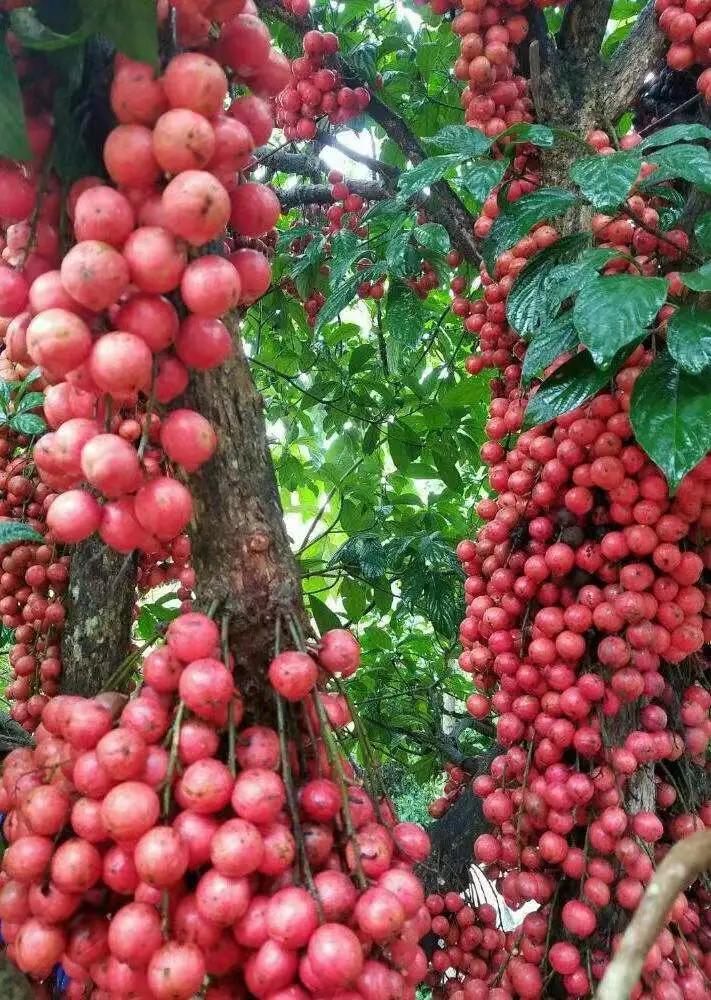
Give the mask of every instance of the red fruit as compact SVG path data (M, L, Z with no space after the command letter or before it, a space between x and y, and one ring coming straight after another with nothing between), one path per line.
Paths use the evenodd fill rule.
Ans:
M134 513L140 525L151 534L162 540L172 540L185 529L192 515L192 502L190 494L186 487L173 478L160 476L150 481L137 492L134 501Z
M262 860L264 849L262 836L255 825L243 819L232 819L224 823L215 834L210 845L210 855L212 863L219 873L230 878L240 878L257 870Z
M268 290L271 283L271 267L267 258L260 252L247 248L243 248L232 253L228 258L237 271L240 281L240 304L247 306L253 304Z
M159 226L141 226L129 236L122 250L130 269L131 280L143 293L161 294L175 290L179 285L187 260L186 245L177 240L172 232Z
M161 79L164 91L171 107L176 108L187 108L209 118L221 110L227 94L227 79L219 63L207 56L199 53L186 52L173 57L168 64Z
M162 944L162 931L160 914L155 908L145 903L131 902L117 911L111 919L108 934L108 944L112 955L119 960L135 967L144 967Z
M238 186L236 190L230 195L231 207L230 221L234 229L239 235L252 238L266 235L275 225L281 213L281 208L278 197L273 190L265 185L257 183L247 183Z
M213 255L208 255L199 258L189 264L184 273L181 282L181 294L186 307L195 314L203 317L216 319L235 307L241 298L241 285L239 275L234 265L227 259Z
M179 323L175 307L166 299L159 296L139 293L131 297L118 311L115 320L117 328L132 334L144 340L152 352L156 353L165 349L173 342L178 331Z
M103 801L101 812L101 817L104 827L116 841L135 841L154 826L160 813L160 804L156 791L142 782L134 781L125 781L109 791Z
M51 877L57 888L65 892L83 894L100 880L102 869L102 861L101 856L97 849L85 840L75 838L66 841L57 848L51 863Z
M82 241L88 240L101 241L117 248L121 247L132 231L135 225L135 216L132 206L126 197L114 189L105 185L100 185L89 188L81 194L76 203L74 211L74 229L77 240Z
M194 763L186 769L177 787L180 803L183 807L200 814L208 814L221 811L230 800L234 784L234 780L226 766L216 759L205 759Z
M87 325L78 315L61 308L52 308L41 312L31 320L27 329L27 350L33 361L57 376L64 375L82 364L90 354L92 342L91 333Z
M166 888L176 884L182 877L187 869L189 856L187 847L179 835L171 826L152 826L138 841L134 854L134 861L140 878L150 885L160 888Z
M63 259L61 267L61 280L66 291L80 304L93 311L100 311L115 303L129 285L129 272L127 263L122 254L109 244L93 239L81 241L69 251Z
M14 943L14 956L18 967L23 971L39 979L43 979L48 976L66 948L66 936L62 929L47 924L35 919L30 919L23 924Z
M147 979L152 995L158 1000L188 1000L201 989L206 972L205 962L202 950L191 944L181 944L169 941L154 953L148 966Z
M142 482L142 473L137 453L131 444L114 434L100 434L93 437L84 447L81 454L81 467L86 480L106 497L115 498L135 491Z
M181 361L189 367L205 371L221 364L232 355L232 341L229 331L223 323L216 319L208 319L192 315L187 317L180 326L176 341L175 350Z
M219 236L224 230L230 216L230 197L221 183L210 172L194 169L183 168L167 186L162 194L162 206L165 225L171 232L195 246L199 246ZM189 280L187 288L190 297L194 296L194 289ZM214 303L208 299L208 304L214 309ZM170 112L176 114L183 112Z
M170 412L161 424L161 445L170 459L180 465L188 472L193 472L212 457L217 445L217 439L214 431L209 422L197 412L187 409L178 409Z
M314 899L306 890L293 886L278 891L271 897L266 912L266 922L269 936L287 948L295 950L304 947L319 924L318 912Z
M194 612L181 615L169 625L166 634L167 643L171 651L182 661L186 663L209 656L219 648L219 630L214 621L203 614Z
M355 673L360 661L360 645L357 640L347 629L334 629L327 632L322 636L318 649L318 657L320 665L331 674L340 674L344 677L348 677Z
M309 782L299 790L299 802L302 810L309 819L319 822L329 822L337 816L341 808L341 795L338 787L332 780L319 778Z
M295 651L288 651L278 655L271 663L269 669L269 679L274 689L288 701L298 701L303 699L315 686L318 674L317 666L313 660L308 654Z
M326 990L334 991L354 986L363 968L363 956L359 939L352 930L342 924L326 923L316 929L309 940L307 954L310 967L314 975Z
M231 799L234 810L241 817L253 823L266 824L276 821L286 801L286 794L283 781L278 774L271 770L256 768L251 768L240 773L235 781Z

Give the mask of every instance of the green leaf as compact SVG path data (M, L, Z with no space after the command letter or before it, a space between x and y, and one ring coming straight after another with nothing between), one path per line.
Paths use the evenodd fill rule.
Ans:
M582 158L573 163L570 169L570 177L580 188L585 197L599 210L618 207L627 197L639 174L641 163L641 156L634 152L616 152L608 156L593 155Z
M31 541L42 542L43 538L40 534L25 523L17 521L5 520L0 520L0 546L11 544L23 541Z
M27 161L31 159L31 151L27 135L25 117L18 79L16 75L14 63L7 49L4 32L0 32L0 155L10 159Z
M573 320L583 342L588 348L597 366L607 366L621 348L633 342L653 321L666 299L668 288L665 279L626 275L616 275L605 277L597 276L584 285L577 297L573 309Z
M460 154L460 158L481 155L489 150L494 140L485 136L480 130L462 125L448 125L443 128L434 136L428 137L426 141L436 147L452 153Z
M547 126L519 122L509 127L497 137L497 141L502 138L509 136L514 138L518 142L527 142L542 148L550 148L554 145L555 139L555 131Z
M661 353L639 377L633 389L630 417L637 441L665 474L672 490L676 489L684 476L699 463L711 447L711 421L707 418L711 407L711 387L707 376L685 372L668 353Z
M532 334L551 318L553 314L544 292L546 280L556 266L563 262L573 260L584 247L588 245L591 237L586 232L565 237L536 254L527 264L515 279L507 299L507 318L510 325L525 339Z
M711 312L685 305L678 308L667 322L667 346L670 354L685 371L694 374L699 374L711 365Z
M362 447L365 454L369 455L373 453L378 445L380 434L380 427L376 424L372 424L368 428L363 437Z
M501 182L508 166L508 161L504 159L495 160L485 158L475 160L471 166L463 171L462 183L468 192L479 202L483 202L488 196L494 187Z
M383 574L387 566L386 554L379 539L375 534L361 533L352 536L333 555L329 563L329 567L339 566L354 574L361 575L370 581L377 581Z
M561 188L543 188L506 205L500 216L496 219L484 243L484 256L488 269L492 272L496 257L514 245L537 223L554 218L563 213L578 200L574 194Z
M100 29L115 45L118 50L130 58L147 63L155 67L159 66L157 13L155 0L123 0L119 3L114 0L108 4Z
M693 291L702 292L711 291L711 262L708 262L695 271L679 273L682 283Z
M339 590L340 596L343 602L344 608L351 621L358 621L362 616L366 609L368 602L364 588L361 583L350 578L345 578L341 583Z
M9 423L12 428L20 433L30 436L41 434L48 428L43 418L36 414L28 413L20 413L10 419Z
M451 410L463 407L467 408L481 402L488 396L488 380L482 379L472 376L465 376L461 381L446 389L438 401L444 409Z
M418 456L421 450L421 441L408 427L400 422L389 423L387 432L388 446L392 460L398 470L402 472L407 471L412 463Z
M424 322L422 302L409 287L400 281L392 280L385 301L384 320L387 356L390 366L394 372L398 372L408 349L417 345L421 342Z
M443 448L435 447L432 452L433 463L443 482L451 489L458 492L461 492L463 485L461 477L456 465L456 461L451 452Z
M407 199L419 193L424 189L430 187L442 179L447 171L461 162L465 157L460 154L453 154L428 158L405 172L400 176L398 187L399 194L401 199Z
M428 250L441 254L445 254L449 251L451 244L449 235L445 227L437 223L427 223L416 227L413 235L418 244Z
M30 392L21 397L20 401L16 408L18 413L34 409L43 405L44 403L44 394L37 392Z
M711 254L711 211L701 215L696 224L694 231L697 243L702 251L706 254Z
M405 277L408 272L408 249L410 245L410 233L406 231L399 233L394 233L389 240L385 252L385 264L387 269L390 274L396 277Z
M55 93L53 104L55 124L55 141L53 157L53 163L61 179L68 185L81 176L86 176L87 172L101 173L102 168L94 152L88 145L83 133L82 124L72 106L72 96L67 87L59 87ZM75 49L77 59L82 60L83 49Z
M542 373L547 366L564 353L574 350L579 343L578 334L573 324L571 313L565 313L564 315L544 326L537 332L529 344L525 353L522 370L522 382L527 384Z
M375 80L376 72L377 46L371 42L367 42L358 46L350 51L347 56L347 61L349 65L353 67L357 76L364 81L371 83Z
M344 308L351 302L362 279L361 277L355 277L343 282L338 288L332 290L326 298L324 305L318 314L315 326L315 334L320 334L326 325L336 319Z
M652 134L644 139L637 148L641 150L646 150L681 142L711 139L711 130L704 125L693 123L684 123L673 125Z
M689 181L705 192L711 191L711 156L706 148L694 145L680 145L663 148L647 157L650 162L657 164L657 168L647 179L647 185L653 185L665 180L673 178L679 178Z
M351 375L361 371L367 367L369 362L372 360L376 353L374 346L368 343L360 343L351 353L348 368Z
M320 635L332 629L341 627L341 620L324 602L311 593L308 597L308 601L312 615L317 625Z
M554 372L552 376L543 383L528 404L525 415L524 427L532 427L544 423L575 408L583 403L606 385L614 374L613 370L603 370L596 367L590 355L586 350L576 355Z
M10 15L11 28L18 39L26 48L47 51L58 50L82 44L88 37L96 31L105 13L106 0L97 0L91 5L87 4L83 5L81 21L74 31L66 33L55 31L42 21L31 7L25 7L13 10Z

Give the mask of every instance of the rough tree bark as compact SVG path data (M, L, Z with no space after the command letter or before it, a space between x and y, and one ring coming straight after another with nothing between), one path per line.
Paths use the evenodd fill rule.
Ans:
M62 638L62 655L63 669L61 687L63 693L90 696L100 692L129 652L132 616L135 599L137 556L117 553L105 546L98 537L93 537L77 547L72 554L70 579L65 601L67 619Z
M300 576L287 533L267 441L263 400L254 385L238 332L234 334L234 356L217 370L193 374L185 402L210 421L219 439L215 455L190 481L194 504L193 561L197 576L197 597L201 608L217 602L220 614L228 614L230 647L235 658L236 676L249 714L259 717L271 714L272 704L265 673L273 652L277 621L293 615L305 628L308 620L303 606Z

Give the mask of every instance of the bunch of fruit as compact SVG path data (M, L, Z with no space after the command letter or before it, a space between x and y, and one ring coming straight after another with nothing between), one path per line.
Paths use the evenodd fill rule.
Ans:
M707 104L711 102L711 10L705 0L686 0L682 3L675 0L655 0L655 9L659 18L659 26L671 43L667 52L667 64L672 70L679 71L687 70L700 65L702 69L697 79L697 87Z
M313 650L279 652L269 667L269 679L280 703L279 727L239 726L245 709L228 660L221 657L219 626L204 614L188 613L170 623L165 644L148 655L143 666L144 685L130 701L112 692L90 699L59 695L45 707L34 750L14 750L5 763L0 791L7 840L0 897L0 928L10 957L26 974L44 980L59 962L69 979L65 1000L83 999L91 988L93 1000L187 1000L207 985L208 1000L251 997L299 1000L313 996L412 998L428 964L418 942L431 926L423 889L412 868L427 857L430 842L421 827L395 821L388 803L368 794L337 747L334 731L351 721L345 697L322 690L332 676L348 677L358 668L359 644L347 631L331 630Z
M310 140L316 137L318 119L325 118L333 125L342 125L361 114L367 107L370 101L370 92L363 86L352 88L344 84L340 72L327 66L329 58L335 55L340 47L337 35L312 29L303 36L303 55L292 62L291 67L293 79L278 95L276 101L276 112L277 124L281 126L287 139L294 140Z

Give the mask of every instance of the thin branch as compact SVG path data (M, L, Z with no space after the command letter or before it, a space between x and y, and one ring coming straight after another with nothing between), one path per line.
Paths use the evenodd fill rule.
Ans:
M663 927L669 912L679 892L684 890L703 872L711 867L711 830L703 830L675 844L659 866L622 938L621 943L598 988L596 1000L628 1000L641 973L644 962L650 949Z
M431 217L435 217L447 230L453 245L464 257L478 266L482 259L478 242L473 232L474 219L463 202L445 180L433 185L428 203L428 212ZM371 100L365 114L382 127L410 161L416 164L427 158L427 153L404 119L388 106L375 94L371 92ZM296 18L282 6L281 0L258 0L258 6L261 11L288 25L301 37L308 31L318 26L312 18ZM362 84L346 61L337 55L331 63L342 76L348 85L357 86Z
M285 211L298 206L314 204L324 205L334 203L330 184L322 185L300 185L293 188L279 189L276 192ZM390 196L382 184L369 181L348 180L349 192L361 195L366 201L379 201L385 199Z
M366 154L359 152L340 142L337 136L325 131L318 136L322 143L336 150L354 162L356 162L368 167L371 171L379 173L386 177L395 178L399 176L401 172L398 168L390 164L384 163L377 159Z
M637 19L633 28L627 38L616 50L600 83L599 94L600 112L613 122L632 104L639 93L649 73L659 69L663 64L667 44L664 34L659 28L654 4L654 0L650 0Z

